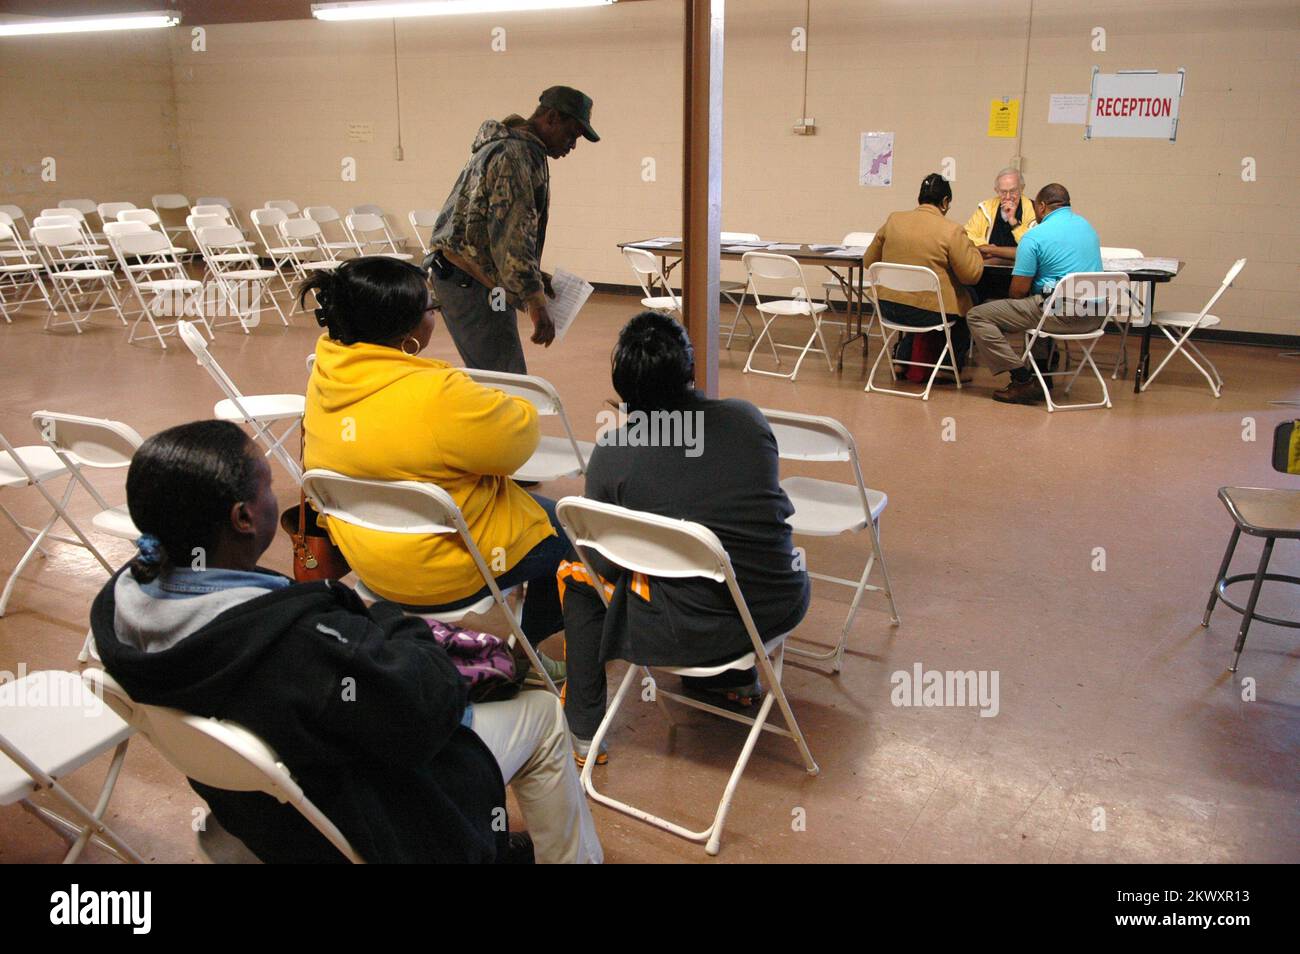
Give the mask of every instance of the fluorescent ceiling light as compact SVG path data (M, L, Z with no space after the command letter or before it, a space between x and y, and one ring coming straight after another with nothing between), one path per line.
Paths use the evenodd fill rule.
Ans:
M617 0L358 0L358 2L321 3L312 5L312 16L318 19L333 21L400 18L407 17L550 10L568 8L593 7L612 4Z
M181 20L180 14L172 11L155 11L93 17L74 17L43 19L27 19L19 21L0 22L0 37L62 34L163 28L178 25Z

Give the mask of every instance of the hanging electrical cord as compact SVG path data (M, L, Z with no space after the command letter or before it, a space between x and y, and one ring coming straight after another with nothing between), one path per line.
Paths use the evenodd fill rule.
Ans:
M1027 107L1027 90L1034 9L1034 0L1029 0L1022 82L1017 130L1016 161L1017 169L1023 165L1023 130Z
M799 125L803 125L807 117L808 60L810 56L808 46L810 27L810 20L811 0L806 0L804 32L804 51L803 84L801 108L799 119Z
M393 55L394 67L395 96L397 129L397 141L394 158L398 161L402 161L404 157L402 138L402 120L400 102L400 76L398 62L396 19L392 19L392 26Z

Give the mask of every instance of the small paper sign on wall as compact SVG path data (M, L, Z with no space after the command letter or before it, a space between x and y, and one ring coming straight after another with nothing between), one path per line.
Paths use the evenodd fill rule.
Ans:
M374 141L374 130L373 123L368 122L348 121L346 131L347 141L351 143L366 143Z
M1176 140L1180 102L1184 86L1185 68L1174 73L1161 74L1154 70L1124 71L1112 74L1102 74L1099 67L1094 67L1085 138L1150 138Z
M1003 98L991 101L990 107L987 136L1001 138L1015 138L1018 131L1020 100L1016 99Z

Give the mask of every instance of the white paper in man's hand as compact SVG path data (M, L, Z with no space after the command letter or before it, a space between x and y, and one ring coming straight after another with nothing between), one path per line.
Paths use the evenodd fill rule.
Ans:
M557 269L552 277L551 283L554 296L547 296L547 311L555 327L555 341L562 340L578 313L592 293L594 287L583 279L562 269Z

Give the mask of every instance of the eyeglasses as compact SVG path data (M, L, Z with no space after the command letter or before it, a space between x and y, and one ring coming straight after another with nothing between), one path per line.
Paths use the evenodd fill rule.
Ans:
M996 190L996 194L1001 197L1013 197L1019 195L1021 190L1017 188L1016 189L1002 190L1003 189Z

